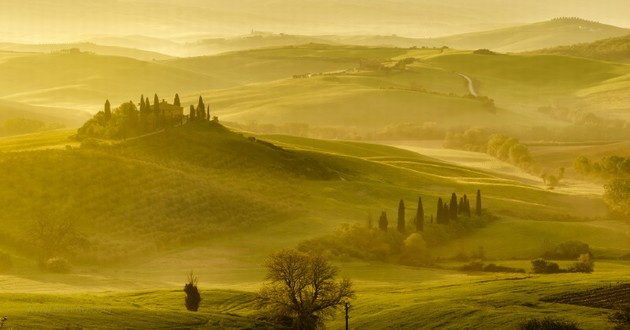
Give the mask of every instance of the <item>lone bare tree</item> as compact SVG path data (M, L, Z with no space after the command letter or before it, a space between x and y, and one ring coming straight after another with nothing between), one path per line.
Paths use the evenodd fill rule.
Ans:
M259 292L259 306L264 309L271 319L290 326L294 329L309 330L316 329L323 324L323 320L345 306L346 301L354 296L350 279L335 280L339 270L332 265L322 256L305 253L292 249L286 249L273 254L266 260L265 266L268 270L266 278L269 282Z

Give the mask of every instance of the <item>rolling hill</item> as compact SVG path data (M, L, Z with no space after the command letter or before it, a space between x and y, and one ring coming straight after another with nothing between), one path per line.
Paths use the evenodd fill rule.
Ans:
M567 45L584 42L589 42L612 37L616 37L629 34L630 30L609 25L577 18L558 18L548 21L482 32L477 32L440 38L435 40L451 47L461 49L474 49L485 48L500 52L515 52L533 50L561 45Z
M516 25L509 27L431 38L417 38L394 35L294 35L282 33L267 33L254 31L250 34L232 37L204 39L182 45L181 49L185 49L188 55L209 55L227 51L235 51L266 47L274 47L314 43L319 44L394 47L408 48L413 47L440 47L445 46L456 49L474 50L484 48L499 52L521 52L578 43L587 43L602 39L622 36L630 34L630 29L600 23L578 18L558 18L537 23Z
M473 193L478 188L484 192L485 205L497 214L505 213L526 217L562 214L569 217L601 214L602 202L587 196L573 196L553 193L488 172L463 168L410 152L389 147L357 143L324 141L274 136L259 140L231 132L217 124L198 123L186 125L149 136L108 146L26 151L13 150L0 155L3 188L0 192L0 202L5 205L0 219L6 226L2 233L1 247L22 255L28 252L18 248L32 222L43 217L52 220L71 219L91 242L90 248L79 254L77 259L104 263L142 256L155 256L169 250L215 243L228 244L235 237L247 237L251 244L265 243L250 258L287 244L328 232L343 222L362 223L366 215L392 209L400 198L415 200L419 194L426 198L425 212L432 214L437 196L449 195L453 191ZM275 243L265 241L271 237L284 237ZM532 214L531 205L537 205L537 211ZM105 186L90 182L109 182ZM505 196L520 196L506 200ZM239 245L249 250L249 244ZM573 206L578 202L583 208Z
M144 61L164 60L173 58L172 56L150 51L133 48L128 48L112 46L106 46L85 42L83 43L49 44L27 44L5 43L0 43L0 51L24 52L47 53L73 50L94 53L100 55L126 57Z
M541 49L533 52L535 53L550 54L571 56L588 58L600 60L620 62L626 63L630 62L630 34L624 36L599 40L589 43L581 43L572 45Z
M156 62L146 62L124 57L112 56L104 56L82 52L60 52L47 54L27 53L11 53L0 61L0 74L5 78L0 83L0 98L35 105L44 105L85 110L92 112L99 108L106 98L116 105L129 100L129 95L133 95L134 99L141 94L150 95L154 93L170 98L174 93L207 89L215 87L213 79L198 73L169 67Z

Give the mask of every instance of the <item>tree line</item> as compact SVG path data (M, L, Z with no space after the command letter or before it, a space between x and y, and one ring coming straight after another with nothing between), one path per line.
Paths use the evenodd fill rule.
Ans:
M441 197L438 198L436 210L435 221L436 224L448 224L452 221L457 221L462 216L470 218L472 214L470 206L470 201L465 193L459 200L457 195L454 191L448 203L444 202ZM419 197L416 212L414 219L414 224L416 232L423 232L425 219L422 197ZM396 228L401 234L405 234L406 230L406 226L405 205L404 200L400 199L398 207L397 224ZM379 220L379 229L385 232L388 232L389 223L386 211L382 211ZM481 202L481 191L477 189L475 205L475 215L480 217L482 213ZM431 214L430 223L434 223L434 218Z

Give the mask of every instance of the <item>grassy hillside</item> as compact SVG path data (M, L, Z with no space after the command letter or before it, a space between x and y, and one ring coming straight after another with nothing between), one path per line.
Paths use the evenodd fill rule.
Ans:
M59 108L34 106L22 103L14 102L6 100L0 100L0 123L9 119L22 118L39 120L45 123L55 123L74 127L80 125L88 119L89 113L76 110Z
M144 61L161 60L165 60L173 57L171 56L159 53L134 48L130 48L111 46L105 46L92 43L84 42L82 43L48 44L26 44L4 43L0 43L0 50L6 51L46 53L62 51L67 51L71 49L77 49L86 52L90 52L101 55L126 57Z
M604 39L589 43L581 43L572 45L541 49L534 52L538 53L573 56L610 61L622 62L626 63L630 61L630 35L626 35L624 36Z
M0 62L0 73L4 78L0 84L0 97L30 104L42 104L94 110L96 104L99 110L103 101L108 98L116 105L128 100L129 96L137 97L141 94L149 95L155 92L162 96L172 97L175 92L191 91L212 88L214 79L198 73L173 68L154 62L145 62L123 57L103 56L87 53L54 53L50 54L31 54L6 58Z
M392 210L399 199L416 200L419 195L426 196L426 213L433 214L437 196L447 197L453 191L472 194L477 189L484 191L487 207L498 213L532 215L530 205L537 205L536 214L585 215L584 210L574 208L576 203L595 212L598 201L584 197L563 195L549 192L488 173L452 166L411 152L380 146L272 137L292 150L284 150L223 130L220 126L187 125L165 132L108 147L29 151L3 153L0 164L4 188L0 195L4 208L1 221L9 227L2 233L4 245L16 247L36 218L70 219L92 240L93 246L83 257L92 260L117 260L134 255L147 254L215 239L242 231L266 233L268 237L286 237L269 247L295 242L330 230L342 222L362 223L369 214L377 214L382 210ZM104 187L89 182L109 182ZM504 196L519 196L518 200Z
M630 30L600 23L577 18L558 18L553 20L501 29L457 35L436 39L451 47L462 49L474 49L485 48L501 52L525 51L584 42L589 42L612 37L616 37L628 34Z

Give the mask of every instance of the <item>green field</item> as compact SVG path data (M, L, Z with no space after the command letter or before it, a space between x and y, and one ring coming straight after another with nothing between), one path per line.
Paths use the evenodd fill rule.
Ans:
M623 281L628 263L611 260L630 252L628 223L607 219L601 200L592 196L554 192L532 186L517 176L476 168L468 168L402 149L365 143L318 140L278 135L252 137L228 131L217 124L189 124L135 140L91 147L66 146L68 131L6 139L0 159L5 187L21 187L1 190L3 234L0 248L13 256L14 268L0 276L0 313L8 315L7 326L17 328L99 327L184 328L272 328L257 319L252 300L265 276L262 261L270 252L330 233L341 223L364 225L368 217L375 217L384 209L393 216L400 197L409 202L409 215L414 212L413 201L422 195L426 214L434 214L437 196L446 198L454 191L472 196L478 188L483 192L484 206L500 219L472 233L430 249L431 256L442 261L434 269L361 261L337 262L343 275L353 278L358 296L351 311L351 323L359 328L436 327L456 329L488 326L515 325L526 319L550 314L579 322L585 330L605 327L607 310L540 302L547 295ZM457 272L449 258L483 247L490 261L529 270L529 260L541 255L545 244L557 244L574 238L588 243L596 257L596 273L584 275L473 274ZM31 222L39 217L72 218L91 243L88 252L74 256L76 267L70 275L38 272L31 251L21 246ZM204 300L199 314L184 311L182 285L189 269L198 274ZM331 329L343 326L342 317L329 322ZM104 186L89 185L92 180L109 183ZM429 233L439 225L427 224Z

